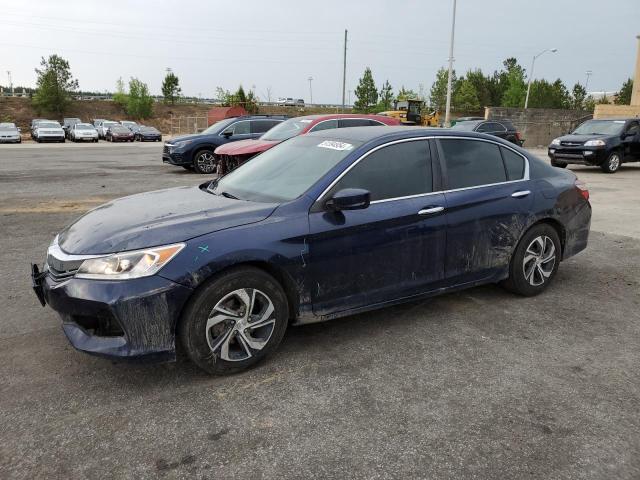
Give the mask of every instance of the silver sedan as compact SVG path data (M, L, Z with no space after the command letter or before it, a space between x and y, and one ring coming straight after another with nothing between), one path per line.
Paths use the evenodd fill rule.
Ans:
M0 143L21 143L21 138L20 129L13 123L0 123Z

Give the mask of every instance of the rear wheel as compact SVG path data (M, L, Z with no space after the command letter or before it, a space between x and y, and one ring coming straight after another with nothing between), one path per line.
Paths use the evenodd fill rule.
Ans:
M565 168L567 167L567 163L555 161L556 160L551 160L551 165L554 167L561 168Z
M622 158L620 152L612 152L605 161L600 167L604 173L615 173L619 168L622 162Z
M194 169L201 174L212 174L216 172L216 161L213 152L207 149L196 152L193 162Z
M559 266L561 255L561 245L557 231L551 226L547 224L539 224L534 226L525 233L515 250L512 256L509 269L509 278L502 283L505 288L515 293L525 296L534 296L545 290L553 279Z
M181 342L191 360L202 369L212 374L228 374L243 370L258 362L277 348L285 333L288 322L288 306L285 294L278 282L264 271L251 267L242 267L223 274L202 287L190 301L181 319L178 333Z

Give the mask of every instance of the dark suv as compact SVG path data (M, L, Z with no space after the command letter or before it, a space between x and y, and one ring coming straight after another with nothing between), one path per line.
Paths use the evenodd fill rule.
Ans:
M202 174L208 174L215 173L216 167L213 152L219 146L232 141L251 139L257 138L277 124L287 119L288 116L251 115L224 119L212 125L201 133L177 137L171 139L165 143L163 151L163 162L182 167L186 169L192 169Z
M554 139L549 146L548 154L554 167L565 168L569 163L587 165L598 166L606 173L615 173L624 162L640 161L640 121L636 119L600 119L586 121L570 134Z

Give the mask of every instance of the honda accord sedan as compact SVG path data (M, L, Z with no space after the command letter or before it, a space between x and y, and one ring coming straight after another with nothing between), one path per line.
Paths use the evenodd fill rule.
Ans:
M325 130L288 139L223 177L195 187L172 188L125 197L97 207L60 232L49 247L44 267L32 266L32 282L38 298L60 314L64 332L75 349L110 357L174 359L177 341L196 365L213 374L231 373L249 367L275 351L289 326L326 320L488 283L499 283L516 294L534 296L551 285L561 262L587 247L591 214L588 191L572 172L552 167L508 141L477 133L402 127L374 127Z

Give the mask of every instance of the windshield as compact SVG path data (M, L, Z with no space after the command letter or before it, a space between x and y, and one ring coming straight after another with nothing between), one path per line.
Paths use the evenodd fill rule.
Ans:
M586 135L601 134L616 135L622 133L625 123L623 120L590 120L581 124L573 133L577 135Z
M155 133L159 131L153 127L141 127L140 130L141 132L150 133Z
M60 128L60 126L58 123L50 122L41 122L37 124L38 128Z
M217 122L213 124L203 131L202 134L209 134L216 133L219 129L223 129L231 123L236 120L235 118L231 118L229 119L225 119Z
M118 127L113 127L111 128L112 132L117 133L130 133L130 131L128 128L120 126L116 126Z
M76 124L75 127L76 130L95 130L93 126L89 124Z
M314 120L302 118L293 118L279 124L272 128L262 135L261 139L269 141L283 141L298 135Z
M0 130L6 131L9 130L16 130L16 127L12 125L0 125Z
M213 193L243 200L262 202L285 202L299 197L320 179L333 167L362 143L360 142L331 141L320 137L301 136L282 143L257 156L211 185Z
M120 125L116 122L103 122L102 125L104 127L108 127L116 125Z

